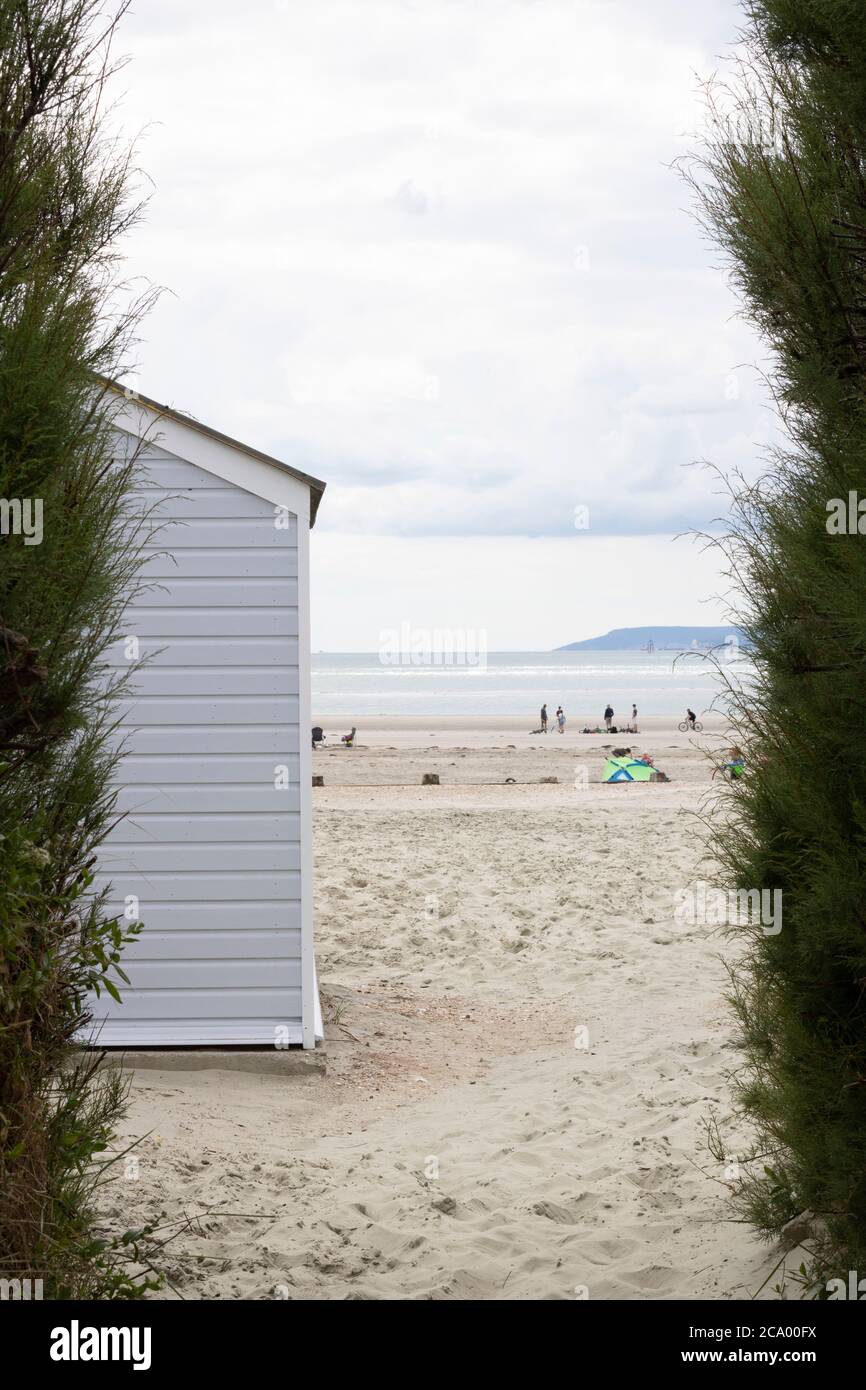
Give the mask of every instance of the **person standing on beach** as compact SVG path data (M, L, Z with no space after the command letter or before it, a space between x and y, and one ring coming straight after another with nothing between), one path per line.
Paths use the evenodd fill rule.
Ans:
M614 717L614 710L608 702L604 714L605 725L608 732L610 731L612 721Z
M632 724L635 725L637 724L638 714L637 706L633 703L631 719Z
M565 714L561 706L559 706L556 713L559 735L563 735L565 730L566 718Z
M541 708L540 714L541 730L543 733L547 733L548 729L548 716L546 703L544 703Z

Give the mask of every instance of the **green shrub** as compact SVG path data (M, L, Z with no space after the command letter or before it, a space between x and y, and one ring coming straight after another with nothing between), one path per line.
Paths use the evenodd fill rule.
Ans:
M107 1241L97 1232L94 1187L111 1171L105 1154L125 1099L120 1073L77 1045L92 991L118 991L121 949L136 929L107 915L104 896L92 893L95 852L116 816L110 776L119 751L112 711L126 677L113 678L105 660L136 577L140 550L124 514L135 462L111 466L111 403L96 382L120 374L143 301L117 313L116 241L136 217L128 152L114 148L99 114L114 22L105 19L96 0L0 0L0 498L41 505L41 535L5 534L0 567L0 1276L42 1279L47 1297L126 1297L137 1290L126 1255L139 1253L136 1242Z
M773 353L770 379L787 443L771 453L764 478L756 487L737 486L733 530L726 542L739 619L753 645L759 675L756 690L733 700L738 739L748 754L749 774L726 790L728 803L718 835L718 851L737 886L782 889L783 927L776 937L750 928L743 963L733 971L733 996L747 1062L737 1078L737 1098L757 1133L757 1145L738 1196L746 1215L767 1238L804 1210L814 1214L809 1277L819 1283L849 1269L866 1269L866 534L831 534L831 500L866 496L866 8L859 0L758 0L748 5L744 61L730 85L709 91L714 135L693 173L708 231L725 250L747 313Z

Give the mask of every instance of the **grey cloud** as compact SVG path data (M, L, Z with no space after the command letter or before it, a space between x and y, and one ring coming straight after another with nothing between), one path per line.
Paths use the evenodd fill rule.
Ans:
M686 192L666 165L686 148L679 137L694 111L695 69L708 70L737 24L734 0L580 3L575 0L445 0L413 10L399 0L299 0L245 6L214 0L204 22L198 0L154 0L127 20L121 35L134 60L122 79L131 126L157 119L141 154L157 185L147 223L131 242L130 267L173 288L147 324L141 387L331 482L320 523L324 529L426 535L568 535L575 505L589 505L594 534L659 534L707 524L720 510L708 477L684 477L682 465L702 456L751 470L770 429L759 382L736 367L759 352L685 208Z

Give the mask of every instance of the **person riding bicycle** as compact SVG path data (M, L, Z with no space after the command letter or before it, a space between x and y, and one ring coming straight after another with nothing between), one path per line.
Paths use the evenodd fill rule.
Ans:
M686 719L693 730L694 728L697 716L689 707L687 710Z

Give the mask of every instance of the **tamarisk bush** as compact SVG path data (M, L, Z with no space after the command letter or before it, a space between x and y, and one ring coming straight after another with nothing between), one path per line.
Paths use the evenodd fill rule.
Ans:
M723 862L738 886L782 889L783 925L777 936L749 929L743 962L733 972L733 995L746 1063L736 1077L736 1097L758 1137L737 1193L745 1217L770 1238L795 1216L811 1212L807 1287L825 1297L822 1281L849 1269L866 1269L866 535L848 521L866 495L866 7L857 0L755 0L747 4L741 56L732 81L709 87L711 135L690 171L704 224L725 255L746 310L771 351L770 381L785 438L756 486L736 485L733 527L725 542L738 617L752 645L758 684L733 698L738 740L748 754L748 773L730 787L716 843Z
M111 399L99 382L119 375L150 292L134 300L118 281L117 242L138 217L129 152L107 134L101 108L113 34L122 10L106 19L98 0L0 0L0 496L4 504L0 557L0 1277L43 1279L44 1297L134 1297L149 1280L131 1278L124 1251L137 1253L137 1235L112 1243L98 1232L93 1193L106 1172L106 1151L125 1102L120 1073L77 1044L94 990L117 994L122 948L136 928L107 914L104 896L92 892L95 850L115 819L111 774L119 750L111 713L124 679L113 678L105 659L137 571L140 555L124 509L135 463L111 464Z

